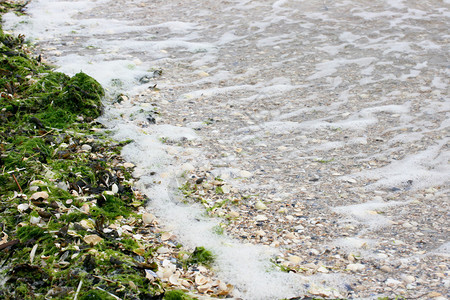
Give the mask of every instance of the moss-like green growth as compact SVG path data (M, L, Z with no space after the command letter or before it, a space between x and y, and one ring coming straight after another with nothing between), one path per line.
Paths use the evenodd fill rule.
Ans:
M62 91L54 101L53 105L60 108L66 109L74 113L94 118L100 116L102 109L102 105L101 100L104 95L104 91L100 84L96 80L84 73L80 72L73 76L65 85Z
M211 251L207 250L203 247L196 247L195 249L186 262L187 266L198 264L209 266L213 263L214 259L214 256Z
M115 299L107 293L106 292L95 289L91 290L84 295L80 297L80 300L104 300Z
M169 291L164 294L164 300L190 300L195 299L186 294L181 290L171 290L173 291Z
M112 195L101 195L97 200L98 206L91 209L91 215L94 217L103 216L108 219L112 220L119 216L127 217L131 214L131 209L126 205L124 201L119 198Z
M22 35L14 36L2 32L0 24L0 221L1 226L0 239L5 240L0 256L2 285L0 289L0 299L73 299L78 290L78 299L135 299L160 299L168 288L159 278L148 279L143 269L157 271L158 263L153 260L156 249L161 246L158 241L143 239L138 241L129 233L144 234L142 222L134 209L142 204L147 198L131 188L131 169L123 166L119 150L132 140L119 143L91 130L102 126L92 120L101 114L101 99L105 93L96 80L81 72L72 77L53 71L30 52ZM25 1L2 0L0 4L1 14L7 9L21 10ZM190 299L181 292L167 292L168 299ZM203 253L196 253L192 257L192 263L202 263L208 260ZM134 228L125 232L118 229L129 223ZM31 197L35 192L42 192L41 196Z
M24 227L19 227L17 231L17 237L22 241L20 242L25 242L32 239L37 240L48 236L43 228L36 226L22 226Z

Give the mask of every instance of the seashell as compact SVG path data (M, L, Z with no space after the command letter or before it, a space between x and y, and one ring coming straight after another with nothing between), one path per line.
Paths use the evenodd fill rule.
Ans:
M165 254L171 252L169 251L171 250L166 247L161 247L157 249L157 253L161 254Z
M175 274L174 274L170 276L169 279L169 283L176 286L182 285L181 284L178 279L179 279L179 276Z
M119 190L119 189L117 185L117 184L114 183L111 187L111 191L115 194L117 194Z
M161 236L161 240L164 241L170 240L172 238L172 234L168 232L164 232Z
M204 273L208 272L208 269L206 267L202 266L198 266L197 268L200 273Z
M38 245L39 244L35 244L32 249L30 253L30 263L32 264L35 257L36 252Z
M92 245L96 245L97 244L103 240L100 236L96 235L86 235L83 240L88 244Z
M122 228L124 231L128 231L132 232L133 230L134 229L130 226L128 225L123 225Z
M228 288L226 284L227 283L225 283L221 281L219 281L218 287L219 291L224 291L228 290Z
M90 209L89 205L88 203L84 203L80 209L81 211L87 214L89 213Z
M207 291L212 292L211 288L211 284L207 283L208 284L202 285L197 287L197 290L201 293L206 293L209 292Z
M134 282L130 281L128 283L131 289L135 290L139 289L138 288Z
M83 228L87 229L91 229L95 228L94 222L90 220L88 220L84 219L79 222L79 223Z
M159 276L153 271L148 269L145 269L146 276L145 277L151 281L152 281Z
M40 191L42 192L35 192L30 198L30 200L47 199L49 198L49 194L46 192L44 191Z
M31 216L30 219L30 223L33 224L38 224L40 222L41 218L42 217L37 217Z
M122 165L126 168L133 168L135 165L134 164L129 162L126 162Z
M187 288L191 287L193 284L192 282L184 279L181 280L181 285Z
M195 283L200 286L202 286L208 283L209 282L209 278L206 277L200 274L197 274L195 277Z
M155 217L153 214L148 213L144 213L142 216L143 223L146 225L148 225L154 222L156 218Z
M216 294L219 296L226 296L232 292L234 288L234 286L230 284L221 283L219 286L219 293Z
M172 270L169 268L165 268L167 269L163 269L162 276L161 276L162 278L167 280L168 279L174 274Z
M28 210L30 206L27 204L19 204L17 207L17 209L20 211L18 212L23 212Z

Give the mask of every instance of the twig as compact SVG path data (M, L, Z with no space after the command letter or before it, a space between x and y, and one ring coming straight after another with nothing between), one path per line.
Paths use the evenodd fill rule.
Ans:
M36 137L43 137L53 132L54 131L56 130L54 129L52 129L48 131L44 134L39 136Z
M11 174L15 181L21 193L23 193L23 191L14 174L15 173L11 173Z
M108 279L100 276L94 275L93 276L93 277L103 280L110 283L119 284L118 282L111 280Z
M0 250L2 250L9 247L13 246L19 243L19 240L17 239L15 240L14 240L1 244L0 245Z
M78 285L74 298L74 300L77 300L78 295L81 289L82 283L83 285L83 280L81 279Z
M99 290L103 291L110 295L112 297L118 300L122 300L121 298L101 288L97 286L95 288Z

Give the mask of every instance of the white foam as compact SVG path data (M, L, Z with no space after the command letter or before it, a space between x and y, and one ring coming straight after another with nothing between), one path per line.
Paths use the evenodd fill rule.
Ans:
M336 212L347 216L349 221L357 225L361 224L367 226L370 230L377 229L387 226L391 225L392 223L390 219L382 214L383 209L393 206L404 205L408 203L408 201L395 201L385 202L381 200L375 200L364 203L337 207L331 209Z
M450 153L444 149L449 140L447 137L442 140L438 142L434 145L430 145L427 149L414 154L411 154L400 160L393 161L388 165L382 168L367 170L353 174L354 176L368 179L377 180L375 184L370 185L371 190L382 187L388 188L397 187L401 187L407 182L412 180L412 189L420 189L432 186L436 186L448 184L450 177L448 170L448 162L450 159Z

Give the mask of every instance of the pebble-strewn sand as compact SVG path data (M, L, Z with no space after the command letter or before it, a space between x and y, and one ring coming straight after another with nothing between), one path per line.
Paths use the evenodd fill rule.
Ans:
M235 199L209 213L219 217L225 234L245 244L267 245L275 264L298 274L272 275L278 288L263 290L271 275L258 269L232 266L235 272L223 271L219 262L216 274L236 286L237 294L249 300L301 296L303 292L329 297L367 298L383 295L422 299L449 297L449 201L449 114L448 81L450 2L437 0L415 1L176 1L161 1L99 1L95 9L81 13L75 18L76 38L64 36L42 43L59 55L58 63L69 65L74 53L90 64L82 65L107 83L116 76L126 83L141 77L161 67L162 75L149 76L141 82L139 94L111 107L109 124L119 130L118 137L148 139L124 154L137 165L142 187L154 198L174 199L158 183L179 172L176 166L180 165L193 186L198 178L205 178L190 201L204 200L212 208L218 199ZM197 244L202 240L191 230L169 218L168 222L182 243ZM178 219L192 220L176 206ZM162 149L150 150L159 139L165 143ZM219 252L228 247L219 241L214 248ZM161 212L165 204L161 203L149 209ZM150 124L148 114L156 119L156 125ZM156 84L160 90L144 88ZM154 159L156 152L166 159ZM259 275L245 276L250 270ZM217 196L217 185L224 194ZM168 156L172 166L165 166ZM159 179L152 179L152 170ZM219 176L224 182L214 182Z

